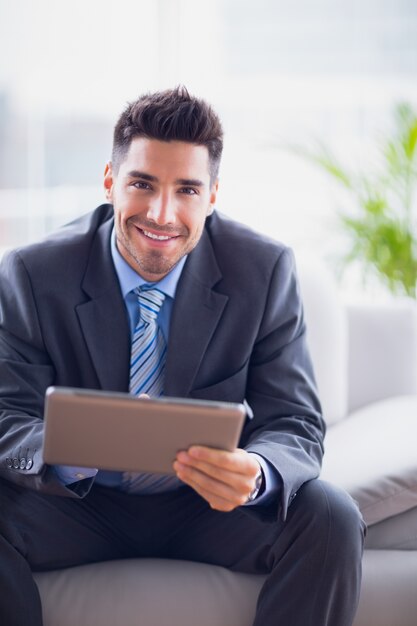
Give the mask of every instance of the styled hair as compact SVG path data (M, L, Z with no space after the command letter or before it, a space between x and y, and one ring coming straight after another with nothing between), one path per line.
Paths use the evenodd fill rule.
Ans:
M117 121L114 131L112 154L112 161L113 169L117 172L129 149L132 141L135 137L142 137L164 141L182 141L207 147L209 156L209 168L211 183L218 177L219 168L223 145L223 132L220 119L209 104L190 95L184 86L179 86L173 89L152 93L145 94L127 106Z

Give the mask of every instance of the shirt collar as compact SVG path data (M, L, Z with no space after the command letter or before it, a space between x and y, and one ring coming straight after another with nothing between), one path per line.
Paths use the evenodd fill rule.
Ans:
M140 276L124 259L117 248L116 243L116 234L113 226L111 237L111 253L122 293L123 299L134 289L143 285L158 285L158 288L166 295L174 298L178 283L187 255L181 258L174 268L161 280L155 283L149 283Z

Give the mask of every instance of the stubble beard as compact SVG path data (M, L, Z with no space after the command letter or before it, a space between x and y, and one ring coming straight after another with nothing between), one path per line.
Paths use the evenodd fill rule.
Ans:
M183 247L173 256L169 256L164 255L163 251L155 250L150 250L145 253L139 253L136 247L123 229L119 227L116 230L116 237L118 248L122 255L136 272L137 272L143 277L151 277L153 283L161 279L172 270L183 257L190 252L197 245L202 233L192 239L188 239Z
M129 264L141 275L150 275L155 277L154 280L155 282L168 273L177 263L179 259L171 259L163 255L163 253L156 250L141 254L138 253L134 245L124 235L119 233L117 237L118 247L126 253L122 256L128 257Z

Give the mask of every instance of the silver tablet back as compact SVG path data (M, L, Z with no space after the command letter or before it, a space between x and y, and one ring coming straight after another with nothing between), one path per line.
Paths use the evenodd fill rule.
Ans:
M46 394L43 456L45 463L135 472L151 472L173 474L172 464L178 451L186 449L194 444L229 450L237 447L245 416L245 407L239 404L171 398L145 399L126 394L58 387L49 387Z

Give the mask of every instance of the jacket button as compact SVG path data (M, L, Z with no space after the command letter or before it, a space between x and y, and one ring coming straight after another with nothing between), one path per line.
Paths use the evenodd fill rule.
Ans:
M6 464L8 468L11 468L13 464L11 458L7 457L6 460Z
M22 470L26 468L26 460L25 458L21 458L20 461L20 469L22 469Z
M28 459L26 463L26 469L29 470L32 468L33 464L33 463L32 459Z
M19 459L15 458L13 460L13 467L16 469L20 468L19 467Z

